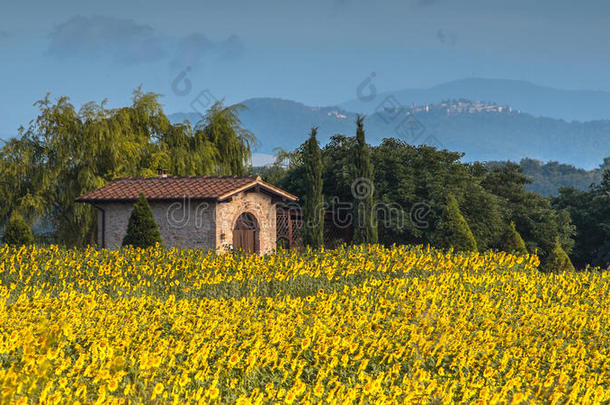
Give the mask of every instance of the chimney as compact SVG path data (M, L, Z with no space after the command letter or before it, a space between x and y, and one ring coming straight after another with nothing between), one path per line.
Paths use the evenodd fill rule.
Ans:
M163 168L159 168L157 169L158 173L158 177L161 178L166 178L167 176L167 170L169 169Z

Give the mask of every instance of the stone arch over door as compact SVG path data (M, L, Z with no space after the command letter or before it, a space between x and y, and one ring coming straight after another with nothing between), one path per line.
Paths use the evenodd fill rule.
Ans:
M233 236L233 245L234 249L240 249L250 253L260 253L260 228L259 221L253 213L246 211L237 216L234 222L232 230Z

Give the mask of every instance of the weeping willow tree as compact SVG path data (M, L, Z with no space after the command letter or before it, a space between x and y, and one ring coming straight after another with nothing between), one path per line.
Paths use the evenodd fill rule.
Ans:
M95 211L90 205L73 202L78 196L104 185L116 177L155 175L158 167L168 168L172 175L205 175L213 173L232 175L243 174L250 159L251 149L255 141L254 135L240 128L241 123L237 116L240 106L223 107L220 103L215 104L195 130L189 123L172 125L164 114L157 94L143 92L137 88L130 106L113 109L106 108L106 101L85 104L78 112L65 96L52 103L49 95L35 104L39 110L39 116L25 128L20 128L18 137L10 140L0 149L0 227L5 226L12 213L19 213L31 224L37 222L49 229L54 242L70 246L82 246L92 242L95 234Z
M44 208L44 201L39 193L34 191L34 185L40 183L40 171L34 169L41 165L41 155L36 145L27 140L11 139L0 149L0 215L2 228L6 225L13 212L20 213L30 223L37 213Z
M204 118L196 127L196 133L200 132L205 135L205 139L211 142L217 149L219 157L216 162L216 169L219 174L228 173L234 175L244 175L251 160L251 155L252 151L256 146L256 138L251 132L242 128L242 124L238 113L247 107L240 104L229 106L223 106L222 102L218 101L209 109Z
M208 139L203 131L194 131L190 123L186 123L173 125L168 128L160 142L160 146L164 155L164 160L163 167L167 168L170 174L184 176L207 175L216 172L217 162L223 159L216 145Z

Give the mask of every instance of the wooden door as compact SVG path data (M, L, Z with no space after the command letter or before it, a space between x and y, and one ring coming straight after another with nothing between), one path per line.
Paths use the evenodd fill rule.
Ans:
M243 213L238 217L233 230L233 247L236 249L240 249L246 252L253 253L257 253L258 249L257 242L258 223L255 217L249 213Z
M245 252L254 253L256 249L255 245L256 239L256 231L248 229L235 229L233 232L233 247L236 249L241 249L245 251Z

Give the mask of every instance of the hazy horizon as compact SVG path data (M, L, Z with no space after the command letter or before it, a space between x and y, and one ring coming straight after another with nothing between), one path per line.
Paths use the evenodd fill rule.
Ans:
M357 86L374 71L377 91L394 91L409 88L423 88L458 79L476 77L524 80L540 85L563 89L610 90L610 44L603 40L609 31L610 4L596 0L581 4L566 0L531 3L523 0L497 4L476 0L463 1L435 0L388 1L382 4L361 0L316 1L303 3L268 0L254 4L243 0L197 2L192 0L169 3L156 0L150 1L87 3L65 0L52 3L26 2L3 4L0 18L0 134L11 135L36 115L32 104L49 92L55 97L69 96L75 105L107 99L109 107L128 104L133 89L142 84L143 90L161 93L168 113L187 111L194 96L207 89L216 97L233 103L254 97L276 97L294 100L309 105L333 105L355 98ZM185 88L172 89L172 83L183 71L191 84L190 92L184 96Z

